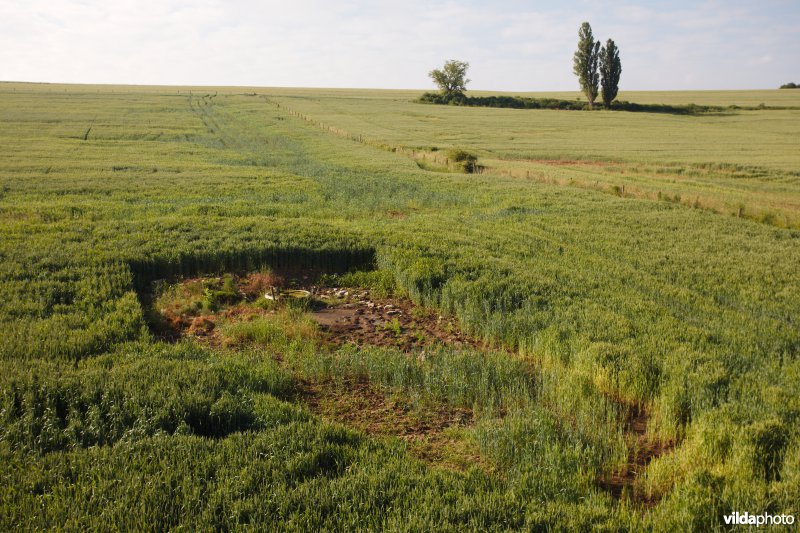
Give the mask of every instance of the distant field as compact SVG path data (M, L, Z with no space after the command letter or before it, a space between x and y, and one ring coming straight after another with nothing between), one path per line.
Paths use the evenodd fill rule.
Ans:
M699 115L464 108L416 104L420 92L313 89L82 86L5 83L0 85L0 376L0 528L108 529L123 523L132 529L256 529L713 530L732 512L799 514L800 488L800 111L770 109ZM622 94L642 103L797 106L795 93L779 91ZM476 173L457 172L453 147L477 155Z
M412 100L430 89L408 90L381 89L310 88L262 87L206 87L98 85L38 84L0 81L0 86L3 90L33 92L105 93L114 91L118 92L157 93L172 94L191 91L198 92L207 91L229 94L252 92L294 96L307 95L318 97L352 97L372 99L387 99L406 98ZM793 107L800 106L800 90L720 90L686 91L621 91L617 99L644 104L663 104L680 105L692 103L700 105L731 106L755 106L759 105ZM478 95L510 95L537 98L554 98L570 100L578 99L583 100L584 96L579 91L517 92L489 91L474 90L468 93Z
M619 91L618 100L644 104L658 104L681 105L693 103L698 105L729 106L757 106L761 104L768 106L800 107L800 94L791 90L714 90L692 91ZM547 97L570 100L586 98L577 91L555 92L504 93L496 92L475 91L476 94L509 94L539 98Z
M409 99L386 93L366 94L358 99L347 93L324 92L316 95L301 93L282 93L274 100L316 122L352 134L372 143L428 152L414 157L437 160L431 149L444 150L457 147L475 151L489 172L504 173L523 178L576 185L610 191L625 190L625 194L654 199L668 199L737 216L747 216L785 226L800 227L800 170L800 141L796 140L800 110L741 111L694 116L643 113L463 108L418 104ZM772 95L771 105L798 105L800 98L777 90L762 92ZM706 103L716 105L727 102L727 92L708 92ZM639 93L642 102L668 102L655 96L668 93ZM682 94L671 97L670 103L684 103ZM740 91L740 98L756 97Z

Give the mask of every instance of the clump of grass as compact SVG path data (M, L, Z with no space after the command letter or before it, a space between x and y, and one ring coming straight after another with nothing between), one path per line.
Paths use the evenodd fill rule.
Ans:
M391 321L387 321L383 326L384 330L392 332L396 337L400 336L402 332L402 328L398 319L394 317Z
M246 297L251 300L264 299L265 294L271 294L275 289L279 289L285 285L285 280L280 276L276 274L270 268L266 267L246 276L241 283L241 290Z
M369 270L367 271L359 270L341 274L331 274L323 275L319 281L320 285L330 287L356 287L369 289L374 297L379 298L385 298L392 295L396 291L397 287L394 274L389 270L385 269Z
M463 149L455 148L447 151L448 159L459 171L466 173L474 173L477 168L477 156Z
M221 335L228 345L253 345L274 350L280 353L292 349L292 344L306 342L315 347L321 339L321 333L317 324L305 313L301 310L290 307L284 307L273 314L256 317L249 321L244 322L240 321L223 324L220 328Z
M204 283L202 306L204 310L214 312L218 310L224 305L229 305L235 303L242 298L236 286L232 274L226 274L221 281L213 280Z
M155 309L164 315L168 315L178 316L187 315L192 316L202 311L204 306L205 291L208 287L203 280L193 280L188 282L170 285L160 290L153 303Z

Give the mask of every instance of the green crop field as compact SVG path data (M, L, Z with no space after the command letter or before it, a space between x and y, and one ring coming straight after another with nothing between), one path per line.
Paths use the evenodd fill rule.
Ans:
M2 82L0 99L0 529L120 529L423 530L589 529L612 530L711 530L724 527L723 516L734 511L799 514L800 489L800 91L752 91L619 94L630 102L722 106L724 111L688 114L471 108L417 103L415 91L43 85ZM314 321L314 304L246 299L282 277L322 274L310 298L345 298L343 290L392 305L392 319L368 334L382 342L331 342L328 330ZM459 171L459 150L477 157L472 174ZM184 320L180 336L163 335L168 320Z

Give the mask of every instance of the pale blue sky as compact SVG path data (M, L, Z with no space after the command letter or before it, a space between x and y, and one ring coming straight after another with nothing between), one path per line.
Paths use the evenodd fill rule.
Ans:
M431 88L427 72L450 58L470 61L471 88L493 90L577 90L571 63L580 23L589 20L598 39L614 38L619 48L623 66L621 89L633 90L774 88L788 81L800 82L800 0L631 2L597 1L547 2L509 0L496 2L419 0L385 2L305 0L0 0L0 80L100 83L338 87Z

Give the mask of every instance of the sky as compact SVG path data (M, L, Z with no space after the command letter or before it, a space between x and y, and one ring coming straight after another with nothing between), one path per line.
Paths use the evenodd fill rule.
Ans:
M0 81L285 87L346 87L416 89L434 88L426 73L452 58L469 62L470 89L505 91L554 91L579 89L571 67L580 23L588 21L600 42L612 37L619 49L622 62L621 90L761 89L800 79L800 0L628 2L600 1L529 1L407 0L395 1L313 0L0 0Z

